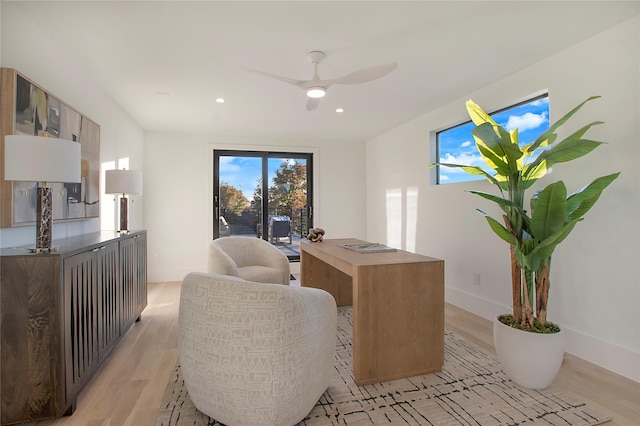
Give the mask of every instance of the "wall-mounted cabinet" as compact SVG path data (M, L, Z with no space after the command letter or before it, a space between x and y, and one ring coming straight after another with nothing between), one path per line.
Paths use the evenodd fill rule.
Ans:
M59 251L36 255L20 249L0 249L1 341L1 422L6 424L57 417L73 412L78 394L110 350L140 316L147 304L146 275L146 230L121 236L111 233L98 233L54 241Z

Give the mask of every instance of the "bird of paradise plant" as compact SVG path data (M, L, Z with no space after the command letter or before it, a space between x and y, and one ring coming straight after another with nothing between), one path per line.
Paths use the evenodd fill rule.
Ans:
M566 185L561 181L553 182L531 196L529 210L525 209L525 192L556 164L571 161L586 155L604 143L584 138L590 128L603 122L597 121L589 123L557 143L557 130L588 102L599 97L593 96L582 102L541 134L531 143L520 146L518 140L518 129L509 132L497 123L481 108L470 99L466 104L468 113L475 126L472 133L478 150L486 165L494 172L490 174L478 166L442 163L441 166L460 168L470 174L483 176L498 188L500 196L478 191L469 192L496 203L504 213L501 222L478 209L496 234L510 245L512 286L513 322L520 328L532 331L543 329L547 322L547 307L550 284L549 276L552 256L555 249L570 233L585 214L596 202L605 188L618 177L619 172L599 177L582 189L568 196Z

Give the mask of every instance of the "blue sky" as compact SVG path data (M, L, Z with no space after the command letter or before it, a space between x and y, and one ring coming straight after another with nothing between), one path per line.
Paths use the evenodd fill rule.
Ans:
M253 195L256 187L262 175L261 169L263 160L259 157L244 157L220 156L220 183L225 182L232 186L241 190L247 199L253 199ZM268 169L269 183L272 180L283 161L288 161L284 158L268 158ZM304 163L304 159L297 160Z
M539 134L549 126L549 109L548 96L496 114L492 114L493 119L509 131L518 127L519 143L523 145L532 142ZM440 162L470 165L483 166L484 162L477 151L471 131L475 126L471 121L469 123L441 133L439 137L439 152ZM484 179L484 177L469 175L460 169L440 167L440 183L442 184Z

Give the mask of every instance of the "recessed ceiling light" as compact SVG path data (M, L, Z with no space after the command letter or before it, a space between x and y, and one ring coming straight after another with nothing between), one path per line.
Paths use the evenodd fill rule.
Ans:
M336 111L337 113L341 113L345 111L344 108L339 107L339 108L336 109Z
M218 99L217 97L215 101L218 103L225 103L225 99L220 97Z
M169 96L171 95L167 92L165 92L157 91L156 94L160 96Z

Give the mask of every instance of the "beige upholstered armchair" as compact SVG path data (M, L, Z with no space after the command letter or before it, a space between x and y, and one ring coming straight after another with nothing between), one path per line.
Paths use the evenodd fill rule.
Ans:
M216 274L235 276L249 281L289 285L290 279L290 265L287 257L268 242L258 238L244 237L225 237L213 240L209 249L208 272Z
M186 388L196 408L210 417L224 424L238 426L291 426L305 418L328 387L334 371L334 355L336 340L336 303L331 295L319 289L250 282L234 277L200 273L190 273L183 279L179 312L179 358Z

